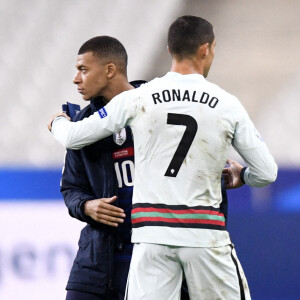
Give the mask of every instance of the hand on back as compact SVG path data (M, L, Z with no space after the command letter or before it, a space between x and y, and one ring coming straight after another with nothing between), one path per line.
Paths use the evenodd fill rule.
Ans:
M227 159L227 163L229 164L229 167L223 169L222 175L224 179L225 183L226 189L232 189L241 187L244 184L241 179L240 175L243 168L243 166L236 162L230 159Z

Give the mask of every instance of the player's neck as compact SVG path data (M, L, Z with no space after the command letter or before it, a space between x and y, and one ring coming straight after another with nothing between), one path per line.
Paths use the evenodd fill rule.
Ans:
M128 82L127 78L121 78L115 80L111 83L109 88L105 94L104 98L109 102L112 98L123 92L135 88Z
M201 62L191 59L187 59L179 60L173 59L172 61L171 72L176 72L184 75L189 74L199 74L203 75L204 73L204 64L200 61Z

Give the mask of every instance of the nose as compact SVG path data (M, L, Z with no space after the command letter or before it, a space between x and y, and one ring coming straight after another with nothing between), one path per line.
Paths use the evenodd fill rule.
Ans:
M81 79L80 72L77 72L73 80L74 85L75 84L79 84L81 81Z

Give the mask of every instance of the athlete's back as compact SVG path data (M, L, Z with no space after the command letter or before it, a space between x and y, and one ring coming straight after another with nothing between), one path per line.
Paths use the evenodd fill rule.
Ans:
M134 134L136 149L136 165L141 174L137 174L136 187L143 186L142 191L147 187L147 192L135 199L135 202L145 202L145 196L154 203L175 204L185 204L191 206L200 205L219 206L221 199L220 182L222 170L226 161L228 150L234 135L236 121L239 116L237 110L241 109L237 100L215 85L209 83L200 75L181 75L177 73L168 73L165 77L154 80L150 83L143 86L140 92L141 98L139 99L137 117L130 123Z
M259 174L260 180L269 180L270 176L275 178L277 167L265 144L262 140L238 99L206 80L202 75L196 74L182 75L178 73L170 72L166 76L154 80L144 85L140 89L128 93L127 97L122 94L116 102L120 101L118 106L130 112L129 123L133 131L135 147L135 160L136 168L132 215L133 229L132 242L146 242L182 246L221 246L229 243L229 236L225 229L225 219L220 207L222 199L220 186L221 176L231 143L248 164L254 167ZM199 228L205 229L199 234Z

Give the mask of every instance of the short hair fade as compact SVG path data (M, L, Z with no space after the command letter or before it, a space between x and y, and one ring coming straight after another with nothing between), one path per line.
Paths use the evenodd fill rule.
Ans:
M97 36L90 39L83 44L78 51L78 55L80 55L89 52L93 52L93 54L97 56L101 59L106 59L107 63L112 62L119 66L120 69L126 74L128 59L127 53L125 47L115 38L108 36Z
M215 38L212 24L206 20L199 17L186 15L178 18L172 23L169 29L168 36L168 45L171 55L176 57L180 59L188 57L195 55L198 48L202 45L207 43L211 44Z

